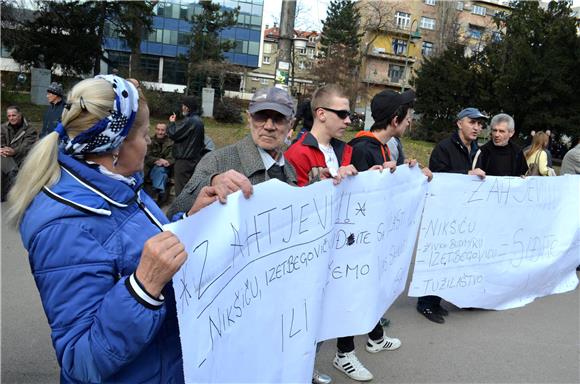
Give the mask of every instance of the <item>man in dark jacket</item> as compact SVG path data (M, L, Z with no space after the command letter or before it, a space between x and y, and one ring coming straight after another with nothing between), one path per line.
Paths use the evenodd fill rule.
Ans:
M204 147L204 139L205 135L203 122L197 114L197 104L194 97L185 97L182 102L181 112L184 118L180 121L176 123L176 113L172 114L169 119L170 123L167 131L169 138L174 141L173 150L173 156L175 160L174 167L175 191L176 196L180 194L183 188L193 174L196 166L201 158Z
M64 93L62 85L53 81L47 89L47 97L49 105L43 116L43 125L39 137L42 138L52 132L53 132L56 127L61 120L61 118L65 103L63 99Z
M520 147L515 144L510 140L515 132L515 123L511 116L502 113L493 117L490 124L491 130L491 140L481 147L475 156L476 160L476 167L481 168L487 175L500 176L520 176L525 174L528 168L523 152Z
M8 121L1 126L1 147L0 151L2 171L1 188L1 200L4 201L8 192L21 165L29 151L37 139L37 132L28 123L17 106L9 106L6 110Z
M357 133L354 139L349 142L353 149L352 163L358 171L364 171L375 165L382 165L386 163L390 164L389 168L395 167L396 163L391 155L387 142L394 137L400 136L410 124L412 117L412 107L415 97L415 93L411 90L401 93L390 90L385 90L374 96L371 102L371 113L375 121L369 131L361 131Z
M148 146L147 153L145 160L145 174L150 178L154 194L157 194L157 201L160 205L164 203L167 197L166 190L166 186L170 171L174 161L172 153L173 149L173 142L167 136L167 124L163 123L158 123L155 128L155 134L151 137L151 141Z
M466 108L457 115L457 124L458 130L449 137L438 143L430 155L429 168L434 172L459 173L479 176L481 178L485 178L485 173L482 169L473 167L473 161L478 149L477 138L484 124L488 117L475 108ZM437 296L424 296L418 298L417 307L418 311L431 321L441 324L445 322L444 316L448 316L448 311L440 305L441 298Z

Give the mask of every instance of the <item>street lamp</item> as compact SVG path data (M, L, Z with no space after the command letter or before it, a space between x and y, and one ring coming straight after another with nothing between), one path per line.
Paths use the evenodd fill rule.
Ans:
M413 25L417 22L418 24L418 19L413 19L413 20L409 29L409 32L407 40L407 50L405 60L403 75L403 80L401 84L401 92L404 92L408 77L407 72L409 57L411 40L417 40L421 38L421 35L419 29L419 24L414 32L413 30Z

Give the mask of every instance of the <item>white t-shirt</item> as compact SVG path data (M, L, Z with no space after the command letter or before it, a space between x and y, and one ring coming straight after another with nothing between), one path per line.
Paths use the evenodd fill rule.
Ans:
M326 166L329 170L332 177L336 177L338 175L339 163L336 155L332 146L326 146L319 143L319 148L324 155L325 159Z

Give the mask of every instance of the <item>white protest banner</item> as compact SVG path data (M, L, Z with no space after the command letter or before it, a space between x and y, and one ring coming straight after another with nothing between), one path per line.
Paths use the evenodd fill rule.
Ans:
M379 178L365 179L362 186L355 188L345 183L344 188L344 198L349 200L349 206L355 208L350 215L340 216L335 226L328 280L325 290L319 339L324 340L343 336L363 334L371 331L386 310L404 290L416 240L427 187L427 183L424 177L409 178L410 173L422 174L417 167L411 169L405 166L397 168L396 172L390 175L382 175L391 183L386 184ZM357 178L351 178L350 183L358 182Z
M578 283L575 269L580 263L580 176L512 178L487 176L483 181L474 176L438 173L434 175L423 214L413 276L408 296L436 295L460 307L473 307L491 309L505 309L523 306L538 297L574 290Z
M426 179L418 169L403 166L394 173L370 171L345 179L337 187L329 180L301 188L286 185L274 180L254 186L254 195L247 200L239 193L229 196L226 206L215 203L192 217L165 227L177 235L184 244L189 255L187 261L173 279L177 305L186 383L235 382L310 382L313 370L316 342L328 337L345 336L370 331L387 308L403 289L412 254L412 240L416 235L426 191Z

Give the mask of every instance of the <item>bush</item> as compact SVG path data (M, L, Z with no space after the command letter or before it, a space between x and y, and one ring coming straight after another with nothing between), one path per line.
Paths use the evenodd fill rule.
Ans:
M181 110L181 101L184 95L176 92L164 92L156 90L150 90L145 88L143 91L148 104L151 116L166 119L173 113L179 114ZM197 105L202 105L199 101Z
M242 110L240 106L236 103L231 100L225 99L222 101L216 100L216 103L214 105L214 110L213 115L215 120L219 122L226 123L236 123L238 124L243 122L242 115Z

